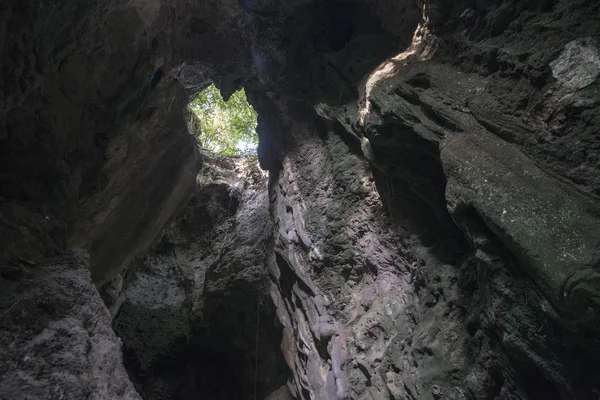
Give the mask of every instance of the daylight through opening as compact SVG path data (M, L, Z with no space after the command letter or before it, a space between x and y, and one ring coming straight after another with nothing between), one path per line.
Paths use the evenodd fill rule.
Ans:
M188 108L192 113L188 126L190 131L200 142L202 146L216 153L224 155L255 155L258 143L258 136L256 132L257 120L257 113L247 101L244 89L237 91L226 102L222 97L218 89L213 84L200 93L193 101L189 103Z

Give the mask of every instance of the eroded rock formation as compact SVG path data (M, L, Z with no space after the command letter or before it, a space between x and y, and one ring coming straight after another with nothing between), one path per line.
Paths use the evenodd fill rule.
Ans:
M121 353L121 343L111 328L111 316L94 288L89 271L89 258L84 251L66 254L43 265L30 264L12 272L20 275L1 282L2 295L8 306L3 308L2 317L0 360L0 397L4 399L24 399L28 398L47 399L73 398L106 399L114 398L131 399L140 399L125 371Z
M598 329L600 184L598 135L600 55L600 5L593 1L440 0L187 2L182 0L114 1L50 3L27 1L0 3L0 260L2 283L0 396L11 398L81 395L99 398L136 398L120 366L119 344L88 274L114 310L121 309L114 324L128 345L127 360L138 362L135 380L144 396L168 396L179 381L156 374L157 388L137 374L190 348L206 349L208 342L253 325L254 305L240 303L240 296L270 296L273 306L264 300L264 316L276 314L281 325L281 343L264 342L264 355L280 351L291 372L288 390L298 399L366 399L597 398L600 390ZM181 113L188 98L214 81L226 97L242 85L259 114L259 164L270 173L268 195L253 200L264 212L252 214L222 206L230 190L214 187L215 199L195 196L211 183L195 184L201 159ZM64 319L77 340L59 341L74 362L37 349ZM127 328L141 310L150 310L141 325L172 321L160 334L143 339ZM225 225L215 224L217 214L237 223L240 245L229 249ZM187 394L211 372L196 364L196 376L184 385ZM223 319L219 305L239 310L249 319ZM102 357L95 357L94 337L107 343ZM89 376L97 367L116 372L96 374L98 381L90 388ZM89 269L83 258L72 258L77 247L90 253ZM251 369L231 371L242 385ZM48 306L29 305L41 290ZM235 351L253 359L245 341ZM264 394L280 385L278 378L263 387ZM13 382L15 372L33 388ZM96 326L87 326L89 315L99 315ZM280 367L272 364L268 376L279 376ZM77 343L91 343L89 354ZM265 229L256 236L250 226Z
M112 290L115 316L114 326L125 347L125 364L143 398L150 399L198 398L225 399L251 398L254 394L263 399L285 383L289 375L278 345L281 341L281 328L265 287L267 282L266 257L271 246L272 226L270 222L266 173L259 168L256 158L220 158L203 151L204 166L198 177L198 185L184 211L173 223L150 254L126 271L124 279L117 277L115 281L125 283L108 285L105 291Z

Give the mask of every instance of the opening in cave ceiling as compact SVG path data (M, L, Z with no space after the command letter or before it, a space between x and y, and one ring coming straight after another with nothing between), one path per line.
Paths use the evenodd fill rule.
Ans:
M204 147L216 153L224 155L237 155L241 154L250 155L256 154L258 142L258 136L256 132L257 120L257 113L248 102L243 88L232 95L228 101L224 100L218 89L213 84L198 94L196 98L189 103L188 108L192 113L188 126L190 131L201 143Z

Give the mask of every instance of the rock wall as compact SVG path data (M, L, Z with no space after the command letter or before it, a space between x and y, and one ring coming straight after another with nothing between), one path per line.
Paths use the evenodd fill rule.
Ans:
M15 346L2 360L1 398L99 398L110 399L135 397L121 366L120 347L109 326L110 322L95 287L110 281L135 259L147 252L165 226L179 213L193 191L201 163L195 140L188 134L182 111L189 98L214 80L229 94L243 83L239 78L249 74L250 58L238 31L230 29L231 20L223 17L229 5L150 0L128 1L101 0L86 2L71 0L53 3L25 0L0 3L0 285L18 289L0 292L2 329L12 332L8 343ZM30 351L31 339L55 330L51 325L55 317L51 309L47 318L15 318L13 304L26 304L28 286L43 285L44 270L57 276L78 275L69 281L87 282L71 286L58 285L47 293L49 308L55 301L61 304L61 319L72 315L74 328L90 315L64 308L75 300L86 301L100 320L98 329L106 336L105 357L87 356L80 345L88 333L76 331L77 340L61 340L56 343L76 355L67 370L83 371L90 376L73 378L64 371L63 352ZM30 391L15 392L12 357L27 353L32 365L45 366ZM90 261L73 273L65 252L83 247L90 255ZM103 368L116 374L91 372ZM91 375L99 382L88 383Z
M263 398L285 383L289 375L278 345L281 341L281 328L266 290L266 253L271 246L272 226L270 218L266 173L259 169L257 159L218 157L204 151L204 166L198 177L197 187L183 212L164 233L162 238L148 256L134 265L104 289L115 312L114 329L124 342L125 364L139 392L144 399L202 398L229 399Z
M0 3L0 285L17 289L0 293L4 332L23 332L2 362L2 371L12 371L9 361L27 353L29 341L51 328L54 307L48 319L15 319L18 307L46 276L75 274L80 285L59 285L48 293L48 303L80 298L100 315L107 315L82 266L72 273L69 249L84 248L89 252L91 277L114 312L121 310L115 326L128 343L127 367L147 372L151 365L176 370L168 361L193 340L210 340L195 347L201 350L237 327L245 335L234 350L248 354L251 319L224 319L230 305L250 316L250 302L268 270L268 290L282 328L281 354L293 374L288 387L296 398L421 399L516 398L596 399L600 384L595 368L598 359L599 177L598 121L600 58L600 5L593 1L439 0L194 2L141 0L44 3L29 1ZM260 164L270 172L269 205L270 234L233 224L241 246L227 248L230 239L213 224L212 218L232 210L211 203L232 197L216 185L213 199L201 196L183 209L194 188L200 157L181 114L187 100L213 80L226 97L242 85L259 114ZM197 395L194 385L205 377L201 364L189 374L147 382L135 380L143 392L168 398L180 376L193 377L181 389ZM89 396L116 398L129 396L130 388L118 367L116 376L103 375ZM91 371L97 363L120 364L118 344L103 316L98 328L109 343L105 361L80 356L77 371ZM74 381L61 374L35 383L40 397L56 386L74 393L88 393L85 375ZM166 319L181 328L144 341L128 328L127 320L150 327ZM33 364L59 369L54 352L35 351ZM74 312L72 324L83 318L77 307L58 307L60 319ZM260 354L275 354L279 340L273 332ZM159 234L181 212L177 236ZM277 379L263 383L263 394L282 385ZM18 399L5 373L1 388ZM230 372L248 383L248 367ZM265 194L245 201L265 208ZM129 265L149 252L135 274ZM156 320L140 319L142 309ZM64 345L80 353L75 341ZM77 331L80 339L96 334ZM202 310L198 329L195 310Z
M420 232L411 228L428 221L421 215L407 215L406 209L385 209L375 187L378 179L373 178L366 163L331 131L326 138L311 137L287 156L281 174L272 182L272 211L276 225L275 253L270 264L272 282L271 293L284 328L282 351L294 374L295 398L401 399L408 398L436 399L491 398L561 398L560 391L578 390L577 398L584 398L587 388L570 386L586 374L581 368L589 368L594 358L582 351L574 364L569 357L581 344L566 349L559 339L564 333L558 316L530 279L512 263L508 251L490 236L480 236L482 249L473 250L456 232L438 223L434 233L425 228ZM388 179L380 184L408 205L423 202L405 188L399 193L399 184Z
M156 50L161 38L160 32L168 21L157 17L160 10L150 4L121 7L111 0L83 4L73 1L55 5L26 2L5 2L2 6L2 107L2 155L2 248L0 252L3 263L19 258L36 260L67 247L86 247L90 253L94 280L101 282L146 248L189 194L199 159L179 113L186 99L183 91L164 78L166 62Z
M99 400L108 399L140 399L125 371L121 354L121 342L111 328L111 316L94 288L89 271L89 257L84 251L67 253L50 261L45 265L28 264L12 270L12 279L3 280L0 285L3 296L0 318L0 399L64 399L86 398Z
M0 7L0 58L2 62L0 116L1 203L2 210L0 260L3 264L18 259L40 260L65 248L86 248L91 254L92 275L95 282L102 284L122 270L134 257L147 251L160 231L180 209L191 193L200 163L194 140L188 135L182 112L189 98L213 80L229 94L243 83L239 78L249 74L250 57L237 31L232 31L224 7L201 3L193 5L183 1L140 0L125 3L109 0L86 2L72 1L50 4L28 1L4 2Z
M187 32L192 14L179 24L174 22L176 1L134 1L124 3L110 0L43 3L28 0L1 2L0 11L0 285L14 289L0 291L3 345L10 346L1 358L2 379L0 398L138 398L121 366L121 348L110 327L110 319L88 274L98 286L115 276L138 255L145 253L165 226L181 208L193 190L200 159L194 139L188 135L182 112L190 91L199 89L185 85L186 76L194 75L193 84L201 87L232 72L227 62L217 62L219 68L204 65L204 69L183 66L183 58L193 65L200 57L190 55L206 44L174 32L177 26ZM85 248L90 254L89 262L71 262L67 249ZM45 295L40 311L30 297ZM243 69L243 63L228 54L223 60L231 60ZM231 45L232 54L244 54ZM213 50L214 61L221 57Z
M375 67L357 84L340 67L338 80L346 80L345 94L333 99L314 91L313 108L326 122L311 122L311 117L293 107L293 98L276 101L286 132L282 172L276 175L274 217L280 226L272 268L273 294L284 329L284 356L294 371L295 396L308 398L594 398L598 390L598 376L592 370L599 353L593 332L597 332L598 217L596 141L593 115L598 115L598 28L582 22L585 15L598 15L597 4L552 2L531 6L505 1L454 5L426 1L421 25L415 29L412 43ZM360 194L366 178L358 160L348 156L351 148L368 159L382 200L392 218L373 216L372 188ZM327 55L334 66L359 38L357 34L342 50ZM392 224L387 236L381 226Z

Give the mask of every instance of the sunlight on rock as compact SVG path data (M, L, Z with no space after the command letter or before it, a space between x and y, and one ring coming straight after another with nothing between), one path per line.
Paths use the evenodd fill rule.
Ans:
M394 76L399 72L400 68L405 66L415 57L421 61L430 59L434 51L434 47L431 42L426 39L430 36L427 25L427 16L426 9L424 9L423 21L417 27L413 35L412 41L410 45L406 50L387 60L380 64L369 76L364 84L365 90L365 103L359 109L359 123L362 126L366 117L371 111L370 95L374 87L383 81Z

